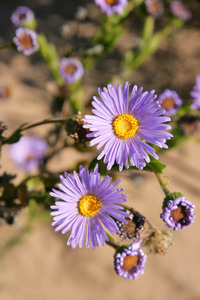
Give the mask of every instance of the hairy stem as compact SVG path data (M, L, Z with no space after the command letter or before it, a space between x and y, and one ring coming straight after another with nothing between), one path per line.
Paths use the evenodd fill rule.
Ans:
M158 182L159 182L162 189L166 196L170 193L170 192L166 186L168 185L163 181L163 180L160 174L159 174L155 172L156 178L157 176Z

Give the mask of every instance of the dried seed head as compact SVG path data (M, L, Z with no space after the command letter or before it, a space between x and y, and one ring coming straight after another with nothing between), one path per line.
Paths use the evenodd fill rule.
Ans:
M163 255L167 253L167 250L172 243L172 235L170 232L166 231L162 230L164 231L155 230L147 237L143 240L143 245L147 247L150 253Z
M79 112L77 116L74 117L67 120L66 125L66 130L68 135L75 140L75 142L81 145L85 146L86 142L90 140L90 139L85 136L90 132L89 129L83 128L83 125L88 123L82 119L81 113Z

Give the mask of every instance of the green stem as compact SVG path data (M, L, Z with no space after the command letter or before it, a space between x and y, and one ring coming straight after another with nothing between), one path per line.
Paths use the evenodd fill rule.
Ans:
M66 119L62 118L58 119L48 119L38 122L25 126L21 129L21 132L31 128L36 127L42 125L56 123L65 123L66 121Z
M46 63L53 77L58 85L58 86L62 86L64 83L64 81L60 75L59 70L59 60L56 48L55 48L54 44L48 42L45 36L41 34L38 34L38 42L40 46L39 51L43 59Z
M9 42L9 43L2 45L0 45L0 50L1 50L12 47L12 42Z
M178 22L172 22L164 27L161 31L157 32L153 35L151 35L153 30L154 30L154 22L150 18L146 20L146 25L145 23L143 34L143 38L145 38L141 45L140 52L135 56L134 56L133 60L130 64L130 69L135 70L143 64L147 58L157 50L161 42L173 32L173 30L178 28L182 26L182 23ZM150 26L150 28L147 27Z
M110 240L106 242L106 244L112 247L117 250L119 247L119 246L115 244L115 243Z
M147 16L145 20L143 31L142 38L142 42L145 43L150 40L152 36L154 31L155 20L156 19L151 16Z
M159 182L162 189L166 196L170 193L170 192L166 186L168 184L164 183L164 182L160 174L159 174L155 172L155 174Z

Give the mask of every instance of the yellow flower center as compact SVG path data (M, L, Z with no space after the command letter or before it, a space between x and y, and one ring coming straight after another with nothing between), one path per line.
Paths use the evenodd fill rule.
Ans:
M161 104L162 107L167 110L171 108L175 107L175 103L173 98L168 98L164 99L164 100Z
M137 265L138 261L138 257L137 255L131 256L129 255L125 257L124 260L122 268L126 271L129 271Z
M186 208L184 206L178 205L178 208L171 211L171 216L175 222L178 222L184 219L184 217L186 217L188 212Z
M112 6L118 3L117 2L116 0L106 0L106 2L107 4Z
M123 115L119 115L113 120L112 124L114 132L117 137L121 139L127 139L132 137L135 136L136 133L138 129L138 121L132 115L126 114L121 114Z
M99 210L101 206L101 202L96 196L89 194L84 196L79 200L78 205L79 213L85 217L90 217L96 214Z
M76 71L77 67L71 64L69 65L67 65L65 69L65 73L69 75L71 75Z
M23 45L25 49L29 49L32 48L33 45L31 36L27 34L23 34L19 39L19 42Z
M35 160L33 159L35 158L33 154L28 154L26 158L27 163L29 161Z

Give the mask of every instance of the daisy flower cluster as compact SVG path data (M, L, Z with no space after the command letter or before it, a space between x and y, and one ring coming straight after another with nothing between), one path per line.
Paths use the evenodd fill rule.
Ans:
M132 243L128 246L115 246L114 267L116 273L126 279L136 279L143 274L147 257L141 248L142 242L141 230L144 230L145 217L132 209L127 209L123 204L127 199L127 195L123 194L123 188L116 188L121 180L111 183L112 178L108 176L102 178L97 164L92 172L87 168L79 167L79 173L74 171L73 175L66 173L60 176L61 183L49 194L56 199L55 204L51 206L53 219L52 226L55 226L55 231L63 234L70 233L67 243L73 248L77 246L95 249L101 245L112 244L107 231L112 235L116 233L123 239ZM130 83L126 82L123 87L120 83L116 89L114 84L98 89L99 97L94 96L92 114L84 116L83 127L90 132L86 135L90 141L90 146L97 145L97 149L102 148L97 158L101 160L104 155L104 161L109 171L115 164L119 166L119 170L133 166L142 170L150 160L150 155L158 159L154 146L167 149L166 141L173 137L169 131L171 127L166 123L171 120L169 116L174 115L182 103L177 93L171 90L166 90L159 96L158 101L154 90L146 93L135 85L130 91ZM176 196L164 201L163 212L159 215L167 225L175 230L181 229L193 223L194 219L194 205L183 197ZM77 63L71 58L63 60L63 67L61 71L67 80L67 68L79 68Z
M60 181L50 193L55 202L51 207L52 225L57 233L68 234L67 245L73 248L81 247L96 249L97 247L109 245L115 248L114 267L116 274L126 279L136 279L144 273L147 256L142 249L144 245L141 231L145 231L146 219L141 214L125 205L128 195L124 193L124 189L119 186L121 180L112 181L112 177L107 175L102 176L99 165L105 164L106 174L111 170L120 170L134 168L142 170L152 162L158 160L158 151L162 148L168 149L168 141L173 137L169 123L173 117L182 106L182 100L176 91L166 89L157 97L154 90L146 91L136 85L132 86L127 80L123 85L108 84L105 88L98 88L98 96L93 97L91 113L85 114L81 121L81 129L86 133L81 143L85 145L87 140L90 147L96 146L98 152L97 159L101 164L96 163L93 170L90 164L87 168L80 165L78 170L72 173L66 172L60 176ZM12 14L11 21L16 28L13 44L17 50L26 56L32 55L42 47L42 38L29 25L36 20L34 14L27 6L19 6ZM41 167L46 157L47 143L34 136L22 136L19 141L10 147L10 156L17 167L29 172ZM181 195L168 194L164 201L163 208L160 217L168 227L176 231L192 224L195 218L194 205ZM56 70L56 75L62 80L60 89L68 92L73 87L77 87L85 73L84 67L85 57L79 59L72 56L66 51L60 60L55 50L53 65ZM94 0L95 4L110 18L103 18L107 20L124 19L117 16L130 11L128 0ZM147 18L154 23L154 19L164 15L165 6L161 0L145 0L143 4L148 14ZM187 21L191 16L185 5L180 1L172 1L170 8L171 12L175 17ZM194 100L191 108L200 109L199 101L200 87L200 75L198 75L191 94ZM101 53L104 46L103 42L94 46L89 54L94 55ZM85 19L88 12L80 9L76 18L80 21ZM118 245L111 236L116 235L129 244ZM76 140L80 139L77 131L75 127L72 137ZM48 41L43 48L48 49ZM154 240L159 235L154 234ZM102 49L96 50L97 45ZM52 72L51 62L49 66ZM0 96L4 94L0 91Z

